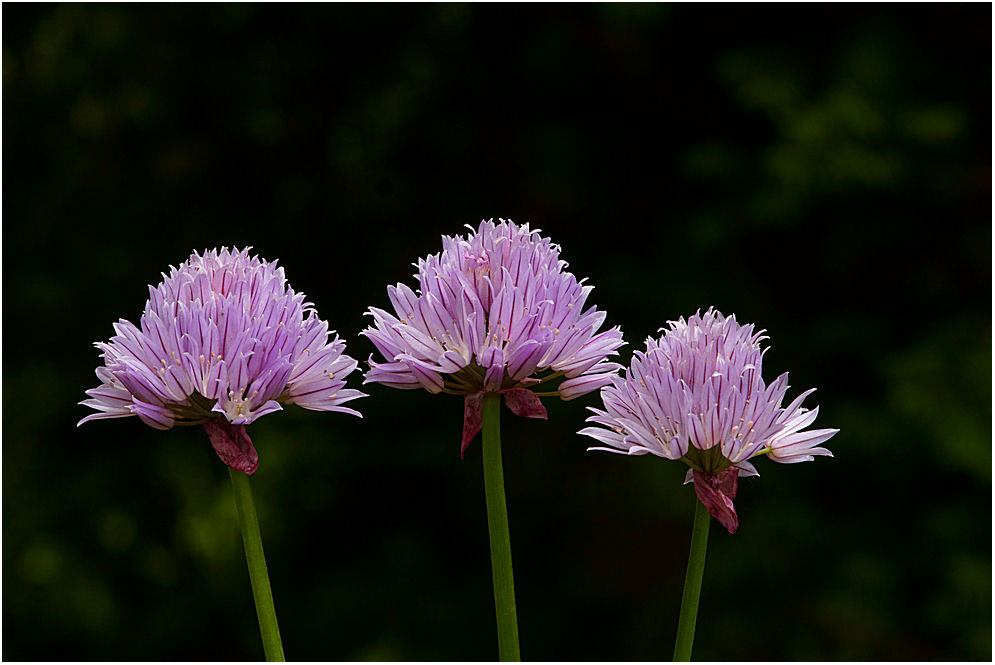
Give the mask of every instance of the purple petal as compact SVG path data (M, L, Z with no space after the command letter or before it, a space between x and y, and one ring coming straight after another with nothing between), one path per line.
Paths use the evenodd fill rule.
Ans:
M83 418L77 424L78 427L85 423L93 420L115 418L129 417L135 415L129 411L125 412L119 411L107 411L105 412L97 412ZM92 406L81 401L80 404Z
M274 400L268 400L254 410L251 415L252 421L262 416L273 412L282 410L282 407L280 403Z
M447 373L454 373L459 371L469 364L469 359L463 356L460 352L452 350L448 350L437 360L442 372Z
M411 372L408 365L402 362L380 363L373 362L371 354L368 364L372 367L366 375L364 383L378 382L392 387L414 389L418 388L422 385Z
M128 407L132 413L139 416L144 423L156 429L163 430L167 430L172 428L174 424L174 414L166 408L161 406L144 402L136 399L133 404Z
M482 425L482 405L483 393L479 392L465 395L464 404L464 412L463 431L461 447L461 460L470 443L481 429Z
M743 461L736 465L738 469L738 477L758 477L760 474L752 463Z
M567 401L594 391L611 384L614 377L614 374L602 374L598 374L584 375L576 378L565 380L559 384L558 389L561 399Z
M492 346L482 351L478 356L478 363L485 368L490 368L496 365L504 367L504 355L502 349L496 346Z
M835 429L822 429L820 430L810 430L789 434L785 436L780 434L775 437L768 456L776 462L785 463L794 463L804 461L812 461L814 455L823 455L832 457L832 453L827 449L816 446L834 436L839 430Z
M535 370L541 357L545 350L544 346L538 340L528 340L512 353L508 361L507 371L512 380L518 381L532 374Z
M444 380L437 370L432 369L428 369L427 364L403 353L399 358L408 365L411 372L424 388L433 394L437 394L443 390L444 386Z
M613 446L618 449L611 452L625 453L629 447L624 443L623 436L615 431L597 427L586 427L579 431L578 434L588 436ZM594 450L609 450L602 448L588 448L587 451Z
M217 418L204 423L204 427L219 458L230 468L252 475L258 467L258 455L248 435L244 425L231 425L222 418Z
M489 367L484 375L484 390L493 392L499 390L504 382L504 363L499 364L495 363Z
M547 419L547 411L536 394L530 390L522 388L514 388L503 392L507 406L516 416L532 418Z

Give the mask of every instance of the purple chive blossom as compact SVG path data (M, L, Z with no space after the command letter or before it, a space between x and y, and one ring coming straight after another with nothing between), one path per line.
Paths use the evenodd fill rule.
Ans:
M694 482L697 497L731 534L738 528L738 519L732 502L737 490L738 477L759 475L748 460L763 453L780 464L812 461L816 455L832 456L829 450L817 446L832 437L839 429L801 430L814 422L819 408L810 411L800 405L814 389L807 390L782 409L782 401L789 386L786 372L767 387L762 379L763 331L754 333L754 325L738 325L734 316L726 317L710 308L707 312L669 323L670 328L659 340L647 339L645 352L636 351L624 378L617 377L601 393L606 410L590 409L596 414L587 420L605 427L587 427L579 432L610 446L589 449L633 455L653 454L667 459L684 461L690 466L685 483Z
M499 392L515 415L537 418L547 418L538 396L557 395L566 401L608 385L621 366L606 359L624 344L618 327L598 333L606 315L592 306L585 309L585 303L592 288L565 270L567 263L559 259L560 248L528 226L502 220L498 224L485 220L465 237L443 237L443 252L417 261L418 293L401 283L387 288L396 315L371 306L374 325L363 331L387 362L371 362L364 383L376 382L393 387L464 395L464 423L461 454L480 429L483 392ZM548 382L564 378L554 389Z
M113 326L117 334L106 343L95 343L105 363L95 371L102 384L85 392L91 397L79 403L99 411L82 419L79 424L98 419L137 416L147 425L164 431L176 425L203 425L218 455L226 465L251 475L256 470L259 458L244 427L259 417L282 409L282 404L296 404L310 410L347 412L359 416L357 411L339 405L365 395L357 390L345 389L345 377L357 367L357 361L343 353L345 344L337 335L331 341L327 323L318 319L313 305L287 285L283 268L242 251L224 248L193 255L149 291L150 295L138 327L123 318Z

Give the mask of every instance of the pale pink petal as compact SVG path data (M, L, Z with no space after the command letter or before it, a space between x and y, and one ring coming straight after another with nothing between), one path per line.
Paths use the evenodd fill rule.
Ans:
M174 424L174 415L168 408L157 405L136 400L129 408L136 415L146 424L156 429L165 430L171 429Z
M611 384L614 377L613 374L600 374L586 375L564 381L559 384L558 389L561 399L566 400L570 400L589 393Z

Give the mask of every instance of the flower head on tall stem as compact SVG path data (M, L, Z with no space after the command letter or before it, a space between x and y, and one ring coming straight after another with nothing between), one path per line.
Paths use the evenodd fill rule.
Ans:
M621 366L607 360L624 343L618 326L598 333L606 314L585 303L592 288L565 270L568 264L559 258L560 248L528 225L502 221L483 221L465 237L442 237L442 252L417 261L418 292L401 283L387 288L394 314L371 306L373 325L362 332L375 346L386 362L371 361L364 383L374 382L397 388L464 395L463 452L480 429L482 394L489 392L502 393L509 408L518 416L546 418L546 412L538 397L556 395L566 401L608 385Z
M249 248L192 253L178 268L174 266L159 285L149 288L149 297L138 326L123 318L113 325L116 335L107 342L95 343L105 363L95 371L102 384L85 392L90 398L79 403L98 411L82 419L79 424L98 419L136 416L153 428L165 430L177 425L203 425L220 459L232 468L252 475L258 466L258 457L244 426L291 403L313 410L361 414L341 404L365 395L358 390L344 388L346 376L357 367L357 361L343 353L345 344L337 335L331 340L327 323L319 319L313 305L287 285L283 268L249 254Z
M832 456L829 450L818 446L836 434L837 429L803 430L814 422L819 409L808 410L800 405L815 389L803 392L786 407L781 405L789 386L787 372L767 386L762 377L762 361L767 349L761 346L764 331L754 332L754 325L739 325L733 316L726 317L710 308L707 312L669 323L670 327L660 339L647 338L645 351L636 351L624 377L616 377L601 392L605 409L590 408L595 414L587 419L601 427L587 427L578 432L608 445L589 449L633 455L650 454L673 460L681 460L690 467L685 482L694 482L697 497L731 534L738 528L738 518L732 501L737 493L738 477L758 475L750 459L762 454L781 464L809 461L820 455Z

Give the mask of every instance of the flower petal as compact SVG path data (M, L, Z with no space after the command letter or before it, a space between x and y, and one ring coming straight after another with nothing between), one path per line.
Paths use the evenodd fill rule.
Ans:
M136 415L146 424L156 429L167 430L173 427L175 418L171 411L161 406L141 401L136 399L133 404L129 406L130 411Z
M600 373L596 374L590 374L566 380L559 384L558 389L561 399L567 401L594 391L611 384L614 377L614 374L607 374Z

